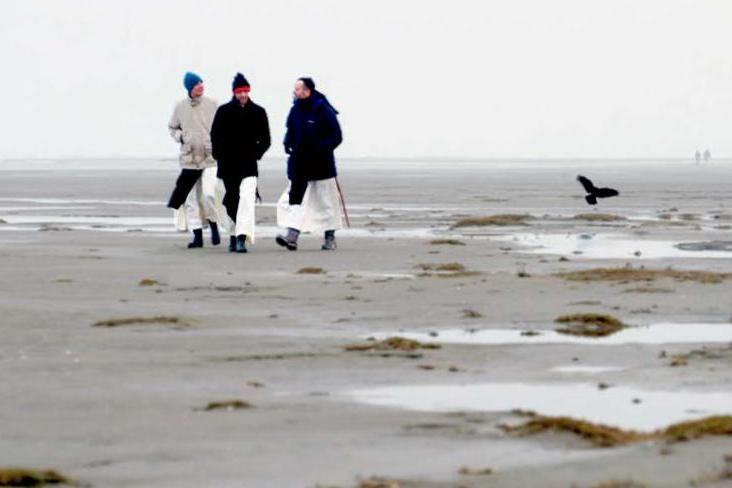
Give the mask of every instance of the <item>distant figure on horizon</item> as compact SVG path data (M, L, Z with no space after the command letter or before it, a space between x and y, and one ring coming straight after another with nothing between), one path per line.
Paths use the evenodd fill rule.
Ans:
M696 164L700 164L701 160L701 152L697 149L695 153L694 157Z
M324 95L315 89L315 83L311 78L303 77L296 81L293 94L294 102L287 119L284 149L289 156L287 164L287 176L290 183L278 201L277 210L277 225L286 229L286 234L276 236L276 243L292 251L297 250L297 242L300 232L324 232L324 241L320 249L331 252L336 249L335 232L343 227L343 216L348 220L340 188L338 184L334 152L343 140L340 126L337 117L338 111L332 106Z
M183 84L189 96L177 103L168 125L170 135L180 146L179 160L181 171L168 204L168 208L179 209L184 203L188 227L193 230L193 240L188 244L188 248L203 248L202 230L204 217L208 222L211 232L211 239L213 246L220 243L216 214L216 189L218 184L216 162L212 155L210 132L212 123L218 106L217 102L203 95L204 89L203 80L194 73L189 72L185 74ZM203 209L199 204L203 201Z
M620 195L617 190L610 188L599 188L595 187L591 180L581 175L576 178L582 185L587 194L585 197L586 202L591 205L597 205L597 198L607 198Z
M711 153L709 149L707 148L704 152L703 154L704 162L707 163L711 160Z

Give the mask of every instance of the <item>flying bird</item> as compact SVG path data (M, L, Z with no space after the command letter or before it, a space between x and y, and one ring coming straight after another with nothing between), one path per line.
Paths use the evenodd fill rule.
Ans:
M606 198L620 195L617 190L610 188L599 188L595 187L591 180L583 176L579 175L577 179L582 185L587 194L585 199L589 205L597 205L597 198Z

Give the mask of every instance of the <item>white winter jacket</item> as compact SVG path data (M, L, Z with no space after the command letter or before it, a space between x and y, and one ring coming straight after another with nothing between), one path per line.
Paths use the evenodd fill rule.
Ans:
M188 169L200 169L217 166L212 156L210 132L214 117L218 106L217 102L204 96L194 98L187 98L176 104L173 114L168 125L171 136L175 141L181 144L179 160L181 168Z

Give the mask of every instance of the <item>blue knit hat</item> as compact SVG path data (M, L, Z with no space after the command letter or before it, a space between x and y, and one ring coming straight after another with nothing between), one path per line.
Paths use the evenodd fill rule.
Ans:
M191 72L187 72L184 77L183 84L189 95L190 95L192 89L199 83L203 81L201 77L196 74Z

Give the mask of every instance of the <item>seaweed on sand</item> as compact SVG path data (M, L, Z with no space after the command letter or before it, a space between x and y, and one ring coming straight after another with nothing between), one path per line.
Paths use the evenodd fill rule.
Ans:
M300 269L295 273L300 274L324 274L328 273L322 268L318 267L305 267Z
M43 470L15 467L9 467L7 468L0 468L0 486L14 487L28 487L43 486L51 484L72 484L72 481L60 473L54 470Z
M392 337L379 341L371 341L364 343L347 345L343 348L347 351L386 351L390 350L407 351L414 351L420 349L438 349L442 346L438 344L423 343L401 337Z
M154 316L152 317L133 317L113 319L98 321L93 324L94 327L108 327L108 328L128 325L151 324L171 324L185 327L187 325L177 317L171 316Z
M236 410L248 409L253 408L253 405L248 402L241 400L236 399L234 400L229 400L213 402L208 403L207 406L198 410L204 411L225 410L229 411Z
M555 322L568 325L564 327L556 329L558 333L577 336L598 337L604 337L615 333L626 327L624 323L618 319L609 315L593 313L581 313L579 314L564 315L557 318Z
M628 444L641 441L656 440L675 442L687 441L708 436L732 436L732 416L715 416L674 424L666 428L650 432L640 432L618 428L565 416L555 417L538 415L532 417L524 423L517 426L500 425L505 432L520 435L529 435L547 432L566 432L574 434L600 447L610 447Z
M618 267L616 268L594 268L576 271L562 272L555 275L566 280L584 282L603 281L624 283L637 282L650 282L659 279L671 279L682 282L691 281L706 284L716 284L732 277L732 273L692 270L675 270L671 268L661 269L653 269L626 267Z
M527 214L496 214L496 215L472 217L463 218L457 221L451 228L482 226L518 226L529 225L525 222L533 218Z
M459 240L455 239L436 239L429 242L430 245L447 245L460 246L464 246L467 245L463 242Z
M596 213L581 213L583 214L578 214L573 217L574 220L581 220L593 222L607 222L627 220L622 216L616 214Z

